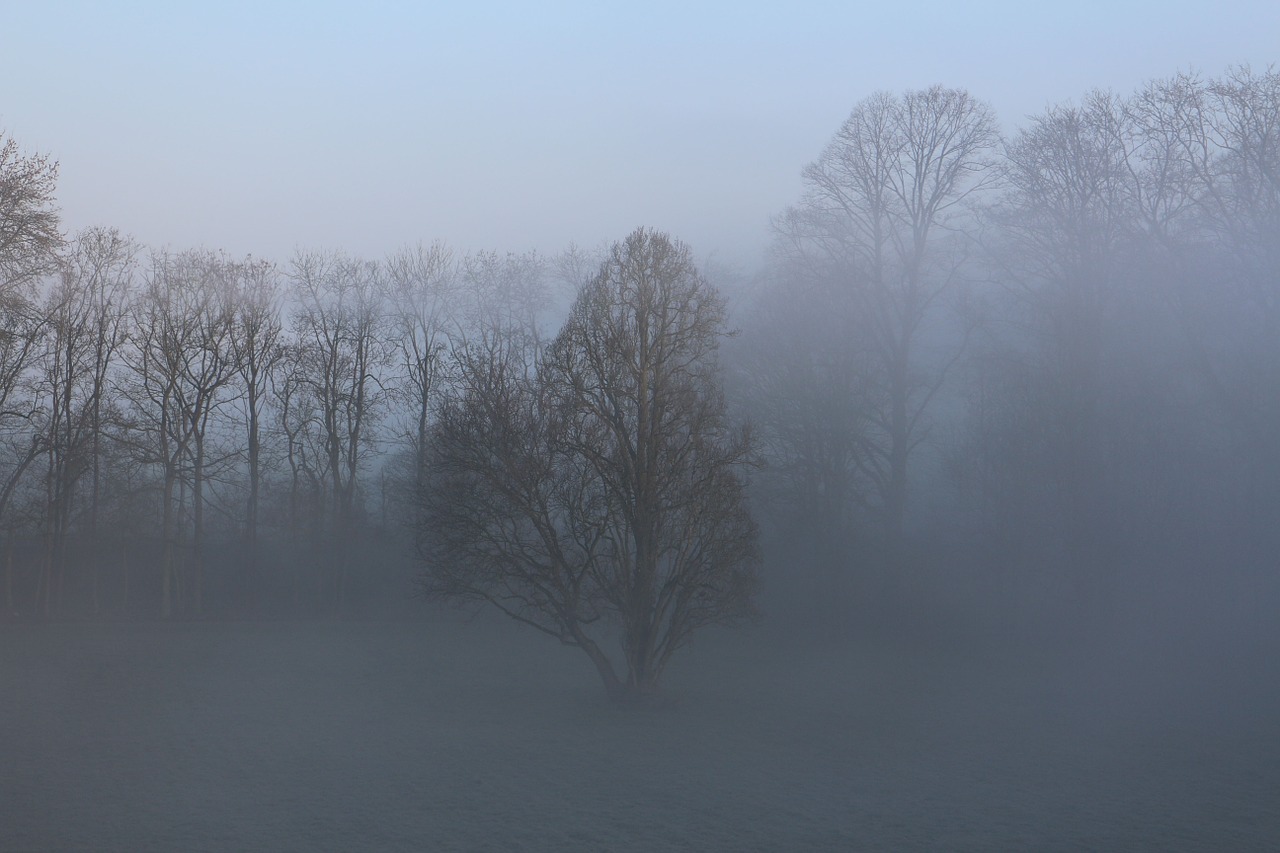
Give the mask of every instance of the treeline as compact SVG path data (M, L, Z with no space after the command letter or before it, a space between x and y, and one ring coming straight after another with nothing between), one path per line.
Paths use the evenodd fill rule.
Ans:
M804 174L805 194L777 221L778 247L765 291L742 336L740 381L745 410L754 413L771 467L766 476L784 549L828 570L803 595L813 601L863 600L924 578L949 595L1085 607L1217 588L1246 599L1274 584L1280 484L1280 75L1240 68L1214 79L1178 74L1126 95L1097 91L1032 117L1010 138L1003 138L989 109L962 91L939 88L863 101Z
M424 442L449 347L494 324L536 333L554 294L547 262L536 255L478 253L457 259L441 244L408 248L378 262L335 253L299 253L285 266L203 250L149 252L112 229L90 229L56 245L56 271L32 270L26 285L14 276L5 304L0 421L5 469L0 521L4 534L4 605L9 614L91 614L181 616L343 612L391 597L407 597L412 540L406 515L422 465Z
M993 598L1034 585L1059 598L1085 601L1155 577L1220 577L1227 565L1273 575L1280 479L1280 74L1237 69L1215 79L1179 74L1125 95L1099 91L1031 118L1006 139L989 107L964 91L941 87L863 100L804 174L804 195L777 218L770 261L737 304L740 333L724 355L732 409L751 422L759 465L752 475L753 504L766 534L765 592L840 621L852 603L915 593L923 585ZM172 616L345 612L406 595L433 426L467 349L500 338L539 352L560 299L595 276L601 259L573 249L559 257L487 253L456 256L441 244L408 248L377 262L334 253L300 253L284 265L206 251L149 251L109 228L61 236L54 206L55 163L21 153L10 139L0 150L0 329L0 510L5 614Z

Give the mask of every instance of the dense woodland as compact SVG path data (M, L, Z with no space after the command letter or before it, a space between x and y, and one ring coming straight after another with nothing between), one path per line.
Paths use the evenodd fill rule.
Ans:
M941 87L863 99L803 173L804 193L776 217L764 270L702 272L727 298L727 324L738 332L717 347L727 422L748 424L737 465L762 534L761 597L765 613L836 626L924 598L1019 611L1019 619L1181 588L1261 589L1274 582L1280 491L1280 73L1239 68L1213 78L1179 74L1130 93L1093 92L1029 118L1007 136L988 106L965 91ZM440 417L467 394L478 352L519 351L532 365L554 358L567 305L609 271L610 250L457 253L430 242L372 260L326 249L275 261L199 249L147 248L110 227L63 234L56 199L57 163L0 138L0 613L5 618L234 618L384 613L420 590L421 539L441 508L429 502L435 446L468 435Z

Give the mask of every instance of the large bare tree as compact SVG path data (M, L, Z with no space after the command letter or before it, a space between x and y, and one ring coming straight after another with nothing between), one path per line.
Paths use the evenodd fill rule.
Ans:
M614 247L595 277L579 294L566 324L543 357L531 359L517 334L480 337L459 350L460 391L446 404L432 437L432 487L425 494L423 590L431 596L484 601L588 654L615 701L652 696L666 664L700 627L750 616L755 564L755 526L747 511L741 470L749 455L748 435L727 423L716 353L725 331L724 300L697 271L687 247L662 234L639 229ZM622 633L622 665L619 669L606 651L596 623L616 624Z
M951 231L966 199L993 181L993 148L999 138L992 110L964 91L937 86L900 95L876 94L858 104L818 159L804 170L805 191L800 203L777 220L782 248L800 268L808 268L816 278L840 277L855 296L858 324L848 332L864 339L866 381L858 384L871 396L860 409L870 414L858 462L876 497L885 532L893 544L900 540L907 508L910 458L926 433L926 412L953 358L923 359L921 336L943 293L954 280L961 253Z
M1026 419L1039 425L1042 436L1031 459L1019 460L1023 467L1054 487L1055 516L1065 541L1076 557L1109 512L1108 491L1102 487L1106 463L1105 421L1113 407L1107 397L1115 385L1108 375L1118 372L1116 322L1124 295L1120 260L1132 240L1136 223L1131 124L1123 102L1109 92L1092 92L1078 105L1054 106L1034 118L1006 146L1008 190L1000 205L1006 278L1025 340L1022 358L1013 361L1008 379L1018 385Z

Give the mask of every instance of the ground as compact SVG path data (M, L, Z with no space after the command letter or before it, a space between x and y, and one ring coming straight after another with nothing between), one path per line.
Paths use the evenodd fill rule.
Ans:
M639 851L687 850L1268 849L1280 840L1280 679L1275 657L1260 649L1172 665L1155 645L1110 655L1104 642L1087 649L969 637L924 641L846 636L819 643L771 627L707 635L670 672L671 708L622 710L609 706L585 656L514 627L425 610L416 618L391 622L12 624L0 627L0 850L552 850Z

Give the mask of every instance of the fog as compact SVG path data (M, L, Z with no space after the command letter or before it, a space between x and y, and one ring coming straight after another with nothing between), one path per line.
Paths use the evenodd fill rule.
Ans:
M807 643L763 630L745 637L713 636L699 642L671 677L676 707L644 714L612 707L572 654L497 623L460 621L436 615L409 623L316 623L63 625L20 634L6 626L0 668L9 686L3 697L5 846L9 849L611 849L1049 849L1267 849L1275 831L1274 656L1235 659L1230 673L1199 663L1152 673L1147 661L1102 651L1072 658L1019 644L860 642Z
M318 15L289 30L278 8L235 45L245 63L203 74L190 59L214 48L195 37L153 50L176 63L158 91L192 94L146 149L150 177L128 194L111 189L137 154L111 154L49 108L48 79L15 96L0 153L0 850L404 850L1273 849L1280 837L1280 444L1280 75L1209 38L1224 21L1209 21L1192 57L1214 60L1208 71L1105 65L1111 79L1086 79L1076 62L985 92L918 77L994 79L987 57L964 62L947 51L879 86L789 89L756 78L822 40L784 26L782 47L706 114L697 108L719 79L694 49L717 22L695 16L651 90L633 83L640 41L534 63L517 15L496 31L534 69L516 108L480 94L511 73L444 39L431 61L394 58L426 24L410 15L384 48L378 71L466 70L422 89L435 119L394 117L404 83L369 96L351 58L309 82L286 61L344 43L343 18ZM634 106L592 108L593 87L532 106L539 85L578 80L578 56L619 59L596 83ZM190 117L212 120L200 92L235 102L234 119L208 135L228 156L214 167ZM280 148L331 102L348 111L325 142ZM576 46L609 22L555 18L547 46ZM723 42L758 50L769 15L731 19ZM458 116L506 107L522 130L498 137ZM345 157L373 126L388 139L366 173ZM317 113L305 122L258 99L287 90ZM602 119L563 148L559 112ZM1142 37L1152 50L1183 44L1173 22ZM747 128L764 137L732 153L722 140ZM255 138L276 177L256 173ZM291 181L333 178L309 195ZM405 132L432 166L404 154Z

